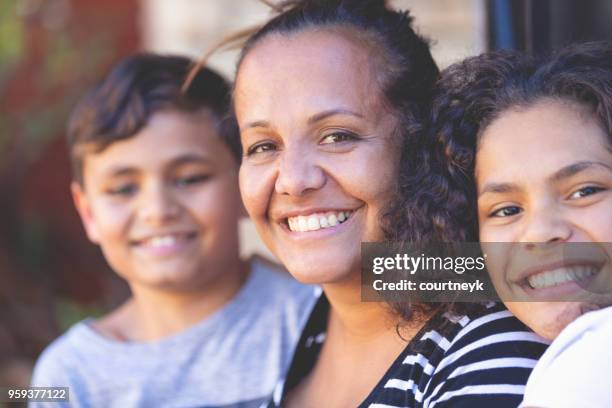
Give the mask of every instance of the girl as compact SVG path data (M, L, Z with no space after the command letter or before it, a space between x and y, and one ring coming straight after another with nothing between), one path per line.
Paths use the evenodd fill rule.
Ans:
M569 324L585 312L611 303L612 249L612 119L612 41L572 46L543 62L517 53L503 52L484 54L450 67L442 74L433 108L433 137L429 144L421 146L424 159L402 170L415 178L434 175L445 181L455 214L462 212L466 234L477 224L479 237L485 248L502 247L488 263L489 272L508 309L536 332L549 339L556 339L534 371L528 383L523 407L612 407L612 397L607 380L612 357L608 346L612 328L612 307L589 313ZM415 201L408 205L419 209ZM504 246L492 242L513 243ZM539 267L525 267L531 262ZM467 192L462 186L473 186Z

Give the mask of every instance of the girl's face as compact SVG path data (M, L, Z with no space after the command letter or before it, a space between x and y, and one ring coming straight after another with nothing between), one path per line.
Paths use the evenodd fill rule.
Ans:
M514 109L504 112L483 131L477 156L476 169L480 238L483 243L509 242L521 245L482 245L489 250L488 267L497 290L505 300L520 299L533 301L506 301L507 307L520 319L542 336L552 339L569 323L585 311L609 299L612 270L612 153L608 137L592 114L584 107L573 102L544 100L525 109ZM597 243L577 252L575 242ZM595 298L585 287L592 288L604 295ZM582 299L586 301L562 301Z
M251 50L243 61L237 76L235 95L235 107L245 154L240 171L240 187L245 206L265 243L295 277L304 282L317 283L339 282L358 277L360 266L360 245L362 241L379 241L384 238L379 223L379 213L386 202L396 179L400 150L393 135L396 123L394 117L384 108L368 51L338 32L308 30L288 36L270 35Z

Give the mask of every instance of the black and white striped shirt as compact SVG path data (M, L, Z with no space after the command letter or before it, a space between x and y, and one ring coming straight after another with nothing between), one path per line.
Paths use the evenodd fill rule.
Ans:
M533 333L514 317L501 305L495 304L469 316L454 316L447 313L440 313L431 318L398 357L367 398L360 404L359 408L390 408L399 407L422 408L497 408L516 407L520 404L529 374L548 344L545 340ZM280 407L286 393L298 384L308 375L314 366L325 338L329 308L327 298L322 294L311 314L296 349L287 378L278 384L268 408Z

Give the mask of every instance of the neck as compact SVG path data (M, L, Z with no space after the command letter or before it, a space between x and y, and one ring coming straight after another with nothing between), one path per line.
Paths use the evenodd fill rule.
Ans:
M232 268L223 271L213 280L205 283L203 287L191 290L171 290L161 289L135 284L130 284L133 296L117 313L116 318L110 321L114 336L124 340L135 341L148 341L155 340L178 333L198 323L208 317L221 308L233 298L242 286L248 274L249 268L248 263L241 261Z
M426 320L431 317L431 313L417 313L411 321L405 322L394 312L389 304L385 302L366 302L361 300L361 282L358 276L345 282L325 284L323 288L331 306L331 310L329 318L330 330L332 329L351 343L367 343L383 336L398 336L397 329L400 328L401 334L404 339L411 339L420 329Z
M370 340L390 330L394 330L395 326L398 321L386 303L377 302L361 302L361 283L359 279L351 279L343 282L326 284L323 288L332 308L329 317L330 328L334 328L337 333L359 342Z

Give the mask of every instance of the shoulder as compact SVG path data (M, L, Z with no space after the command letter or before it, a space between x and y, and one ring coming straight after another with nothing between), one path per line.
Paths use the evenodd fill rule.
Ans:
M609 345L612 334L612 306L601 310L587 313L568 325L551 345L535 368L527 384L523 406L550 406L566 407L575 406L578 397L582 403L591 406L612 406L612 396L609 391L609 383L608 379L609 368L612 363L612 350ZM558 392L559 388L565 390L561 399ZM580 376L569 375L568 373L580 373Z
M262 295L261 301L266 302L280 302L287 307L294 305L299 307L303 310L305 308L310 309L317 299L320 293L320 289L316 286L303 284L296 280L281 266L261 257L254 257L251 262L255 283ZM265 293L266 298L263 297Z
M516 407L520 401L524 391L524 386L531 371L548 345L547 341L531 331L508 311L500 305L491 305L471 314L460 317L455 317L456 327L440 345L444 350L443 356L436 366L427 388L426 399L433 406L451 406L455 407L472 406L484 406L494 401L497 407L511 406Z
M38 358L34 368L32 379L32 385L37 386L62 386L67 385L72 381L71 376L73 370L70 368L77 365L87 347L86 332L86 322L82 321L74 325L65 333L48 345Z

